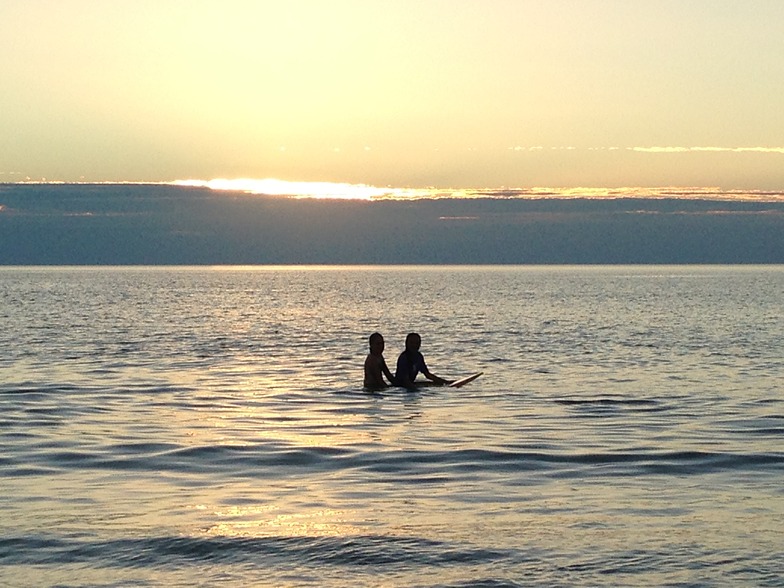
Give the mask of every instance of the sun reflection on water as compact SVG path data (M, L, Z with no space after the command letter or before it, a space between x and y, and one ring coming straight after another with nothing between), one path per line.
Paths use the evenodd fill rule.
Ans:
M250 538L263 537L341 537L360 533L360 529L351 524L343 511L330 508L324 508L313 510L301 510L297 512L280 512L280 506L264 505L254 505L250 506L237 506L222 510L216 510L212 513L218 521L207 530L209 536Z

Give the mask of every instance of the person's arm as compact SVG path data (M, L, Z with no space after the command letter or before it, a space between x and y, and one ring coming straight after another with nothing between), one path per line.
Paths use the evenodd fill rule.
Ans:
M421 357L421 371L426 378L432 381L437 384L444 385L448 384L450 382L430 372L424 360L424 357Z
M446 385L450 383L450 381L444 379L436 375L431 373L429 370L425 369L422 374L428 379L438 384L442 385Z
M383 358L377 358L373 363L373 373L374 379L377 383L376 386L380 388L385 388L389 386L384 379L382 375L384 372L388 373L389 371L386 366L385 362Z
M382 357L381 364L381 368L383 372L392 386L396 385L395 379L388 368L386 362Z

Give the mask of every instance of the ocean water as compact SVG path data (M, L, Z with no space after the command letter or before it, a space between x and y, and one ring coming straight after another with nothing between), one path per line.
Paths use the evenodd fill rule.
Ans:
M465 267L4 267L0 271L0 586L782 586L784 574L784 266L715 266ZM377 330L385 334L387 363L393 365L408 331L420 332L430 370L449 379L482 370L485 375L462 389L434 387L369 393L360 387L368 334Z

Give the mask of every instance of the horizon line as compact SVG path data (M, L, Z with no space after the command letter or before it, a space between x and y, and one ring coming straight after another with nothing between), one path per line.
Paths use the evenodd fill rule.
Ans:
M526 187L469 187L459 188L378 186L343 182L313 181L293 181L270 178L257 179L250 178L179 179L168 181L135 181L131 180L93 181L82 180L76 181L37 179L27 177L23 180L0 182L0 186L39 185L110 186L114 185L163 186L204 189L211 191L293 199L315 199L373 201L397 200L450 199L458 200L473 199L669 199L776 202L784 202L784 190L748 189L726 189L715 186L640 186L594 187L585 186L557 187L536 186Z

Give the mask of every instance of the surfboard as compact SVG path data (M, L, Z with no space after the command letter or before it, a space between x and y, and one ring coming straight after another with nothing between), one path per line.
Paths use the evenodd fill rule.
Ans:
M419 380L415 381L413 386L411 389L430 387L454 387L459 388L473 381L483 374L483 372L478 372L454 381L448 384L443 384L439 382L435 382L426 380Z
M454 381L447 386L452 387L458 388L463 386L473 381L483 374L483 372L479 372Z

